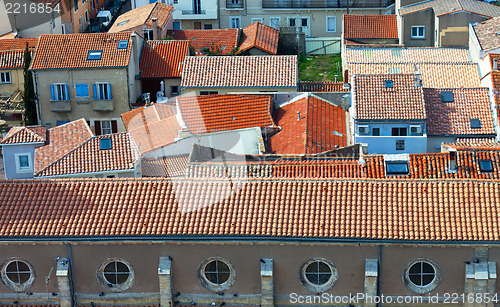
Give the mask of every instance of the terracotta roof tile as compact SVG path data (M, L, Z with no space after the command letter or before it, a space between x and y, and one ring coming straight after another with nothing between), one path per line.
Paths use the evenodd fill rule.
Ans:
M486 137L482 138L457 138L456 143L447 143L442 145L458 149L481 149L483 150L500 149L500 143L495 141L495 137Z
M272 101L272 96L268 95L253 95L225 94L223 95L183 96L177 98L177 100L183 120L192 134L208 133L225 130L231 130L255 127L268 128L277 128L271 115Z
M484 2L473 0L435 0L431 1L423 1L419 3L404 6L399 9L399 14L404 15L426 9L432 9L437 17L448 14L456 13L462 11L490 17L500 16L500 7Z
M472 89L424 89L425 104L428 117L427 124L427 135L495 135L493 120L487 88L474 88ZM442 91L451 91L453 94L453 102L442 102L441 95ZM471 128L471 119L479 119L481 122L481 128Z
M39 40L36 52L33 58L31 66L31 70L58 69L83 68L125 67L128 66L132 50L131 32L124 32L111 34L107 33L96 33L64 34L50 35L42 34ZM101 60L88 60L89 51L102 51ZM125 40L129 42L126 49L118 49L119 40Z
M23 68L24 66L24 50L16 50L14 51L0 51L0 69L19 68ZM35 52L31 52L32 56Z
M0 185L0 236L9 238L24 237L76 237L143 236L238 236L276 238L308 238L425 241L500 241L500 221L499 217L500 181L440 180L289 180L284 179L232 181L230 185L226 180L165 179L159 180L116 179L112 180L93 179L40 180L2 181ZM328 218L322 218L312 212L319 212Z
M29 126L27 127L15 127L11 128L0 143L1 145L10 144L35 143L44 143L46 139L46 128L42 126Z
M259 22L255 22L250 25L244 28L242 37L243 41L239 47L238 53L245 51L252 48L257 48L261 50L270 54L276 55L277 54L279 35L279 30Z
M236 56L232 57L226 56L209 56L205 57L186 57L183 68L181 86L185 88L202 87L240 87L238 88L263 87L269 88L276 87L281 87L296 88L298 75L297 56Z
M156 158L144 159L141 161L142 169L142 177L173 177L184 176L186 173L189 155L187 154L183 154L185 155L167 156Z
M398 48L365 48L354 47L345 49L345 60L348 64L355 63L404 63L408 64L439 63L471 63L467 49L463 48L444 48L422 47Z
M176 110L174 106L163 104L153 104L150 106L145 106L128 112L121 115L123 121L127 130L133 138L141 154L143 154L165 146L175 141L177 134L181 127L176 118Z
M299 92L336 92L349 91L348 87L344 87L344 83L342 82L316 82L306 81L302 81L300 82L299 83Z
M0 51L5 51L22 50L24 51L26 47L26 44L28 44L29 49L35 49L36 46L38 41L38 38L17 38L13 39L0 39Z
M130 31L139 26L146 25L152 28L153 24L152 18L157 18L157 28L163 29L167 24L171 17L173 11L173 7L169 5L159 2L155 2L150 4L131 10L119 16L116 20L113 25L109 30L108 33L115 33L127 31Z
M281 129L278 133L270 137L267 141L267 151L271 153L282 154L311 154L318 153L334 149L337 147L347 146L347 131L346 112L342 107L332 104L310 94L303 94L291 102L278 108L275 112L274 117L277 124Z
M87 141L38 172L35 173L35 177L58 176L73 174L79 174L109 171L130 170L134 170L134 164L139 158L139 154L131 137L128 133L117 133L119 134L102 135L88 139ZM111 149L100 149L100 139L111 139Z
M37 173L43 170L50 165L75 149L90 139L93 135L86 121L82 118L47 130L46 145L35 148L35 155L34 172Z
M495 49L500 47L500 37L497 35L500 31L500 17L496 17L491 19L483 21L473 25L474 30L480 46L482 50L490 50Z
M355 109L355 118L358 120L381 120L385 119L396 120L410 119L421 120L426 119L426 112L422 87L415 86L415 74L389 74L381 75L357 75L353 76L353 90L355 97L354 105ZM392 81L393 86L386 88L385 81Z
M349 39L354 39L358 38L367 39L398 39L397 26L397 22L396 15L356 15L344 14L343 16L344 28L344 38Z
M239 29L233 28L231 29L196 30L167 30L167 36L172 36L176 40L188 40L191 46L193 46L197 55L202 55L202 49L208 48L209 49L214 48L215 46L219 47L224 54L229 54L238 45L239 33Z
M150 41L144 43L140 62L141 78L180 78L182 69L181 64L189 53L189 43L185 41L159 40L155 41Z

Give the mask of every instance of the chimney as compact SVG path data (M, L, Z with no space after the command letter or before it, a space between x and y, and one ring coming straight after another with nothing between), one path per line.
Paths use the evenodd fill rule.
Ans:
M158 40L158 32L157 19L159 18L155 17L154 17L150 20L152 20L153 32L153 40Z
M449 172L456 172L457 170L456 160L457 152L455 148L450 148L449 151Z

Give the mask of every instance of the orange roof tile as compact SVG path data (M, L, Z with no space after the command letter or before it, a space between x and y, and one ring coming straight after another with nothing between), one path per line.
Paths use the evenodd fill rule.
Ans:
M90 139L93 135L93 134L84 118L46 130L47 132L46 145L35 148L35 158L34 169L35 173L38 173L56 161L60 159Z
M189 53L189 43L185 41L158 40L154 41L150 40L144 44L140 62L141 78L180 78L182 69L181 64Z
M156 158L144 159L141 161L142 175L144 177L176 177L185 175L189 156L189 154L183 154L185 155L167 156Z
M355 108L355 116L356 120L380 120L384 119L397 120L407 120L409 119L422 120L426 119L426 113L422 87L415 85L415 74L386 74L384 75L357 75L353 76L353 94L355 98L354 104ZM386 88L385 81L392 81L393 86Z
M427 135L495 135L493 120L487 88L473 88L471 89L424 89L425 104L428 117L427 124ZM442 91L451 91L453 94L453 102L442 102L441 95ZM481 128L471 128L471 119L479 119L481 122Z
M348 87L344 87L344 83L342 82L318 82L306 81L302 81L300 82L299 83L299 92L336 92L349 91Z
M122 119L127 130L133 138L141 154L143 154L165 146L175 141L178 132L181 128L176 118L176 108L173 106L165 104L152 104L152 105L139 108L128 112L121 115Z
M396 15L356 15L344 14L343 17L344 27L343 25L344 33L344 38L349 39L398 39L397 24L397 20Z
M16 50L14 51L0 51L0 68L2 69L17 68L24 68L24 50ZM33 51L32 54L33 56Z
M238 45L239 33L239 29L232 28L230 29L197 30L167 30L167 36L172 36L176 40L188 40L193 48L194 47L196 55L203 55L202 49L212 49L216 47L220 48L223 54L229 54Z
M79 174L110 171L129 170L134 169L134 164L139 158L139 154L130 135L126 133L117 133L119 134L102 135L88 139L87 141L41 170L35 173L35 177L58 176L73 174ZM100 149L100 139L111 139L111 149Z
M239 129L255 127L268 128L277 128L271 115L272 101L272 96L268 95L251 95L229 94L222 95L182 96L177 98L177 100L183 120L187 126L187 129L193 134L209 133L218 131Z
M236 239L259 237L270 238L323 238L328 240L349 239L376 241L381 240L427 241L500 241L500 221L499 216L500 182L488 180L358 180L288 180L284 179L232 181L229 185L227 180L165 179L126 179L92 179L0 181L0 236L6 238L26 237L51 238L85 237L138 236L148 240L152 236L178 237L183 236L230 236Z
M273 55L277 54L279 35L279 30L259 22L255 22L250 25L244 28L242 38L243 40L239 48L238 54L252 48L257 48L263 51Z
M46 139L46 128L42 126L29 126L27 127L15 127L11 128L0 143L2 145L12 144L35 143L44 143Z
M274 117L277 124L281 129L278 133L270 137L267 141L267 150L269 153L282 154L311 154L323 152L347 145L347 132L346 111L341 107L330 103L318 97L308 94L304 94L287 104L282 106L275 111Z
M130 31L139 26L146 25L150 28L152 28L153 24L152 18L157 18L157 28L163 29L167 24L171 17L173 11L173 7L169 5L159 2L155 2L150 4L131 10L119 16L116 20L113 25L108 31L108 33L115 33L127 31Z
M73 34L41 35L38 44L30 69L35 70L56 69L89 68L124 67L128 66L132 50L131 32L125 32L112 34L106 33L89 33ZM102 51L101 60L88 60L89 51ZM125 40L129 42L126 49L118 49L119 40Z
M181 86L185 88L202 87L238 87L242 88L261 87L270 88L275 87L286 88L297 88L298 75L297 56L218 56L196 57L189 56L185 58L181 82Z
M37 46L38 38L16 38L14 39L0 39L0 51L24 50L25 50L26 46L27 43L29 48L29 49L33 49Z
M345 49L345 55L342 56L348 64L353 63L403 63L407 64L440 63L471 63L467 48L445 48L423 47L395 48L374 48L354 47Z

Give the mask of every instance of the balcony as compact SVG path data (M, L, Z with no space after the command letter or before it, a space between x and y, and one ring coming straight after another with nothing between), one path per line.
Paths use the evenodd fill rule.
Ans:
M94 100L93 103L93 110L96 111L108 112L114 110L114 107L113 100Z
M66 100L62 100L60 101L51 101L50 103L52 112L71 112L71 103L69 100L65 101Z
M217 19L217 9L190 10L178 9L174 9L173 15L173 19L178 20L206 20ZM213 7L216 7L217 3L215 1Z
M349 5L350 8L385 8L390 5L394 4L394 0L366 0L362 1L348 0L262 0L262 7L265 9L282 9L319 8L345 8ZM225 0L230 2L232 0Z
M190 10L182 10L182 15L204 15L206 14L206 10L196 10L198 11Z
M226 0L226 9L242 9L244 7L243 2L243 0Z

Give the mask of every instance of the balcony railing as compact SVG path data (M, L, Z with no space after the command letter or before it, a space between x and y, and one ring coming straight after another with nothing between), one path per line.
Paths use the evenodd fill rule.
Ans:
M204 15L206 14L206 10L182 10L182 15Z
M226 0L226 7L227 9L236 8L243 8L243 0Z
M262 0L262 7L266 9L291 8L347 8L348 6L351 8L384 8L390 5L394 4L394 0L327 0ZM229 2L231 0L225 0Z

